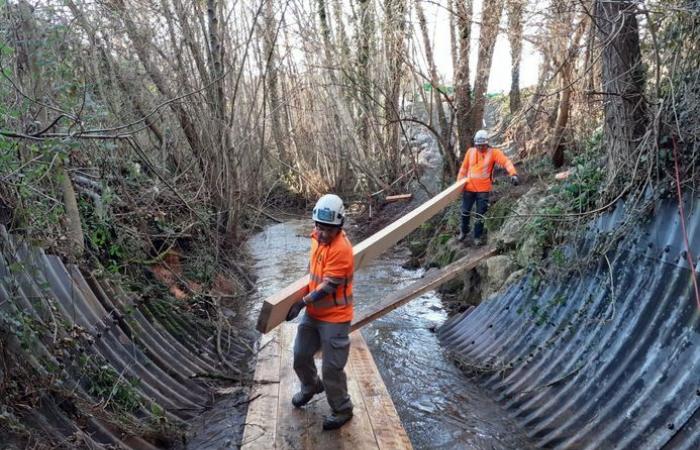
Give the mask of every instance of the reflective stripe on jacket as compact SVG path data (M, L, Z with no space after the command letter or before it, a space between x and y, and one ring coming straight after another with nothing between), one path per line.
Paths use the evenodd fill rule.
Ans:
M307 314L315 319L334 323L350 322L353 317L353 296L352 281L354 270L354 258L351 244L343 230L327 245L321 244L316 237L316 233L312 233L312 240L309 269L310 280L309 287L310 292L315 291L322 282L329 281L337 286L334 292L328 294L321 299L307 306Z
M469 179L465 186L464 190L474 192L487 192L491 191L492 185L492 176L495 163L505 168L509 175L516 175L517 173L512 163L499 148L488 148L485 152L481 152L473 146L467 150L458 175L458 181L465 177Z

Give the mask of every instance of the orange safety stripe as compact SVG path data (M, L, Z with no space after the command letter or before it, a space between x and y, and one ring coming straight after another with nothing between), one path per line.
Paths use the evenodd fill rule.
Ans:
M310 273L309 275L312 280L318 284L320 284L325 280L323 279L327 279L331 280L334 284L343 284L347 282L352 282L353 278L352 274L351 276L346 278L342 277L330 277L326 276L326 277L319 276L314 273Z
M313 307L321 309L332 308L330 307L340 306L353 305L353 295L345 296L341 299L336 299L331 293L329 295L318 301L313 303Z

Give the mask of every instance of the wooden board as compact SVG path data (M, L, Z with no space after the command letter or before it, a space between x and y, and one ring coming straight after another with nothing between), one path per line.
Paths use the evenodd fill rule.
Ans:
M361 399L367 411L378 448L385 450L411 449L412 445L405 430L402 425L390 396L380 376L373 358L361 334L357 331L351 334L350 364L348 370L348 377L354 379L359 385ZM359 404L360 400L353 397L353 401Z
M310 404L311 408L307 407L311 430L308 449L343 449L348 450L369 449L379 449L373 431L373 427L360 390L359 381L352 373L353 362L350 358L345 370L347 375L348 391L354 406L353 411L353 417L350 422L337 430L323 432L321 428L323 417L331 413L331 411L325 396L319 396L319 400ZM317 368L321 368L320 356L317 360ZM377 372L374 376L379 377Z
M352 333L350 356L345 369L348 377L348 390L354 405L354 416L350 422L338 430L322 431L323 417L331 412L325 394L318 395L302 409L296 409L291 404L291 396L301 388L292 366L293 346L297 326L286 324L264 337L270 343L259 353L255 374L255 380L279 380L279 384L258 384L253 390L245 426L242 448L247 450L288 449L311 450L328 448L353 450L374 449L410 449L411 445L365 341L359 332ZM316 363L320 374L321 362L318 357ZM255 398L260 392L266 395Z
M411 194L401 194L399 195L394 195L385 197L385 202L389 203L399 201L409 200L414 196Z
M278 401L279 396L280 360L279 331L262 336L254 378L255 385L251 391L250 398L253 399L248 410L242 443L242 448L248 450L265 450L273 448L276 437Z
M274 448L280 450L303 449L307 448L309 436L309 425L308 416L305 410L294 408L291 402L293 395L300 390L300 383L293 369L293 347L296 334L296 325L288 324L280 328L280 349L281 355L280 378L280 392L277 410L277 428Z
M496 250L494 246L485 246L437 271L427 273L425 277L397 291L392 295L382 300L360 316L354 318L351 328L353 331L407 303L409 301L421 295L426 292L430 291L453 279L462 273L475 267L483 260L495 254Z
M457 199L463 190L465 179L457 182L413 211L353 247L355 268L356 272L418 227ZM267 333L285 321L287 313L292 305L308 293L308 275L297 280L281 291L265 299L258 318L257 329L263 333Z

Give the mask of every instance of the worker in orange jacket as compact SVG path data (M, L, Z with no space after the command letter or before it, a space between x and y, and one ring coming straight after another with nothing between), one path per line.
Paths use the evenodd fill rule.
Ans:
M292 397L292 404L298 408L304 406L317 394L325 391L332 413L324 419L323 430L338 429L353 417L353 405L347 391L347 380L344 368L349 356L350 341L349 337L351 321L353 317L353 292L352 283L354 268L354 258L351 244L342 228L345 216L343 201L336 195L328 194L321 197L315 205L312 215L315 225L312 237L309 270L309 292L303 299L292 306L287 316L288 321L297 317L303 308L307 310L299 325L294 345L294 369L301 383L301 390ZM318 350L322 350L322 381L318 376L313 356Z
M514 186L519 183L517 172L509 158L499 149L490 147L488 134L486 130L479 130L475 135L474 142L475 146L467 150L458 175L458 181L467 178L462 197L460 234L458 240L464 243L469 233L470 218L472 206L476 203L476 219L474 227L474 239L476 245L483 245L484 241L482 237L483 231L483 219L488 208L489 194L492 188L493 169L496 164L506 169Z

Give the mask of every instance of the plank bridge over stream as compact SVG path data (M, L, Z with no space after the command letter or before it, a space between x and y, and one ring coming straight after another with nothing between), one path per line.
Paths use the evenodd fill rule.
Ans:
M484 246L469 255L439 270L427 273L425 277L397 291L391 296L384 299L353 320L350 355L346 370L348 377L348 389L355 405L353 419L339 430L323 432L321 426L323 416L330 413L324 394L320 395L302 410L291 406L291 398L301 387L292 367L293 345L296 329L295 325L284 322L290 307L308 293L308 275L297 280L286 288L265 300L259 317L257 329L264 334L260 343L255 374L255 386L251 393L242 446L245 449L408 449L412 446L366 343L357 329L382 316L413 299L446 283L465 271L473 268L482 260L497 253L493 246ZM458 198L464 187L464 181L459 181L400 219L353 247L356 271L363 267Z

